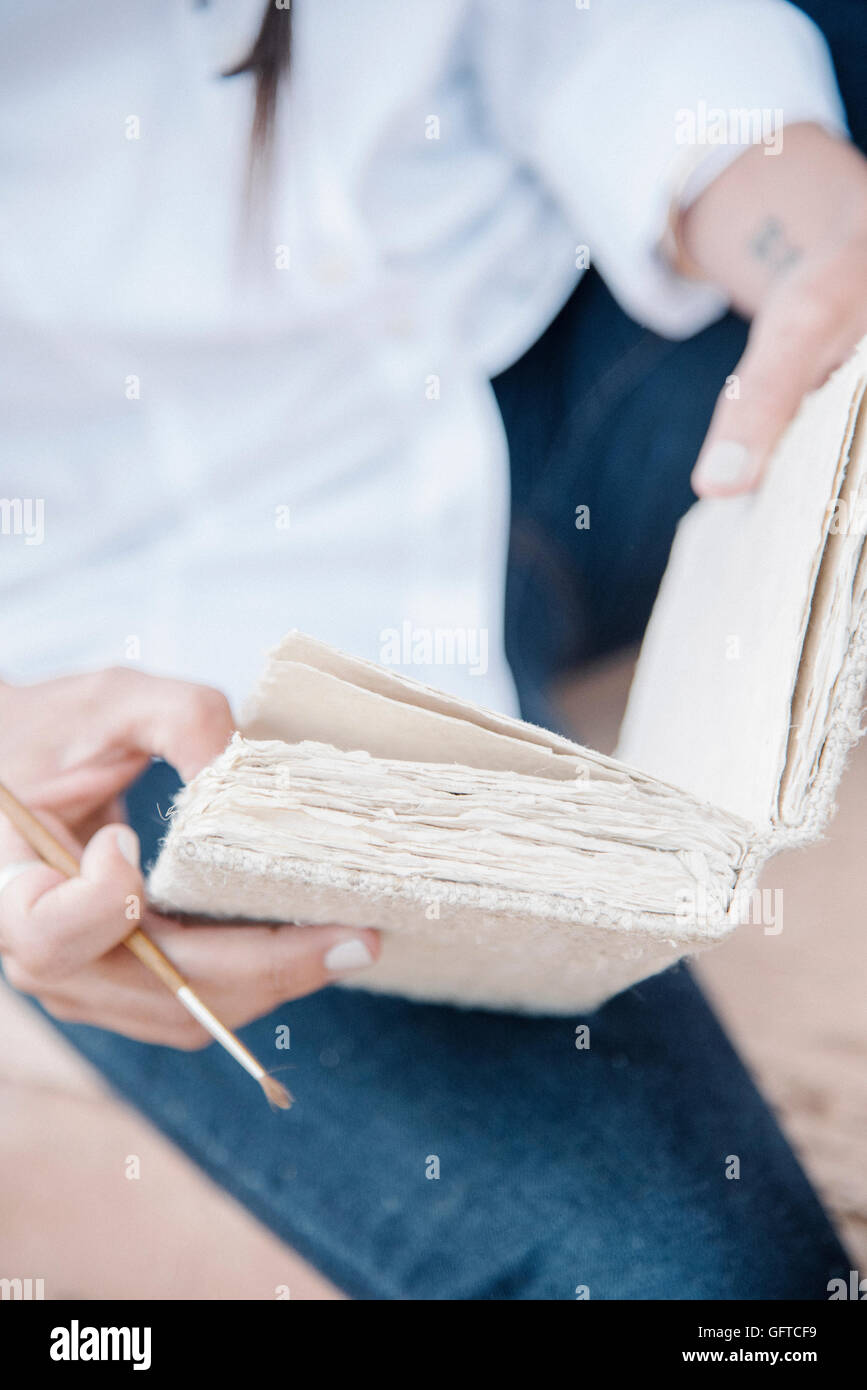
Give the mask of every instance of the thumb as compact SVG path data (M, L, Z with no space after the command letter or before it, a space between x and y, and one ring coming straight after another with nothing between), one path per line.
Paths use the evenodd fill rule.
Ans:
M821 361L822 355L799 335L757 331L758 321L743 355L719 397L690 482L699 497L727 497L749 492L758 487L777 442L794 416L805 393L821 383L833 363Z
M87 844L81 856L79 875L58 881L54 874L48 882L34 872L16 879L8 888L8 905L15 910L22 925L21 957L27 962L30 973L46 981L73 975L121 942L140 924L144 906L144 888L138 865L138 838L129 826L116 824L103 827Z
M81 855L79 877L70 881L69 888L80 890L79 912L88 904L90 910L85 913L89 949L95 954L101 954L131 933L141 922L145 906L145 889L140 867L140 842L136 833L128 824L117 823L104 826L88 841Z
M119 878L124 881L132 881L133 877L138 878L140 862L140 843L136 833L128 824L116 823L103 826L87 843L81 855L80 864L80 874L83 879L99 882Z

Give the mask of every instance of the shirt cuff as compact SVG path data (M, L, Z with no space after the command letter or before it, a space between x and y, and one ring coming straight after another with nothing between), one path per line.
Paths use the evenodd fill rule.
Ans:
M717 288L679 275L662 248L674 198L686 206L748 146L762 140L769 159L778 156L784 125L812 121L834 133L847 135L846 120L827 47L821 33L802 12L778 0L729 0L723 3L654 5L607 30L593 46L592 60L559 84L545 107L537 137L543 170L568 210L594 264L627 314L666 337L684 338L698 331L727 311L728 300Z

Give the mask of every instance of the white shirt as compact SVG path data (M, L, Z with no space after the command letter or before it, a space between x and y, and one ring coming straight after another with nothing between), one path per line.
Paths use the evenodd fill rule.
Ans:
M516 702L501 637L508 508L508 456L488 379L537 338L577 283L583 246L627 311L661 333L687 336L725 310L717 294L673 274L657 250L683 149L676 141L676 112L706 108L764 108L846 129L824 42L803 14L776 0L594 0L588 9L557 0L293 0L293 64L281 100L268 216L244 233L242 208L254 79L217 75L245 54L261 20L262 0L152 0L142 5L44 0L37 8L6 7L1 19L0 134L4 180L0 266L0 672L13 681L119 662L216 684L237 700L253 683L265 650L292 626L371 659L402 660L404 672L511 713Z

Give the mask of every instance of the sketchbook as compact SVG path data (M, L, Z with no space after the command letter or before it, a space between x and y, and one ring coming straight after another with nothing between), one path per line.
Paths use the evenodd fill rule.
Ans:
M237 733L222 755L179 793L148 889L157 908L201 917L378 927L383 933L382 958L350 985L436 1002L550 1014L583 1012L678 960L721 941L741 922L753 921L759 871L774 852L816 839L828 820L847 752L858 735L867 653L867 405L865 345L805 402L777 448L761 491L746 498L697 502L681 522L637 666L615 759L524 722L492 713L293 631L272 652Z

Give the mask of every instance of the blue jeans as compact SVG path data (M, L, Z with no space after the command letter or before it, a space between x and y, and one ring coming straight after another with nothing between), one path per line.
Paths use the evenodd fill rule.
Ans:
M681 966L623 993L589 1018L590 1049L575 1048L576 1018L526 1018L418 1004L332 988L288 1005L242 1031L246 1042L267 1065L285 1063L297 1103L289 1114L270 1114L256 1085L215 1046L194 1055L143 1044L78 1024L57 1025L125 1097L255 1215L345 1291L360 1299L569 1300L584 1286L592 1299L825 1299L828 1279L846 1275L850 1264L794 1156L687 969ZM687 481L717 393L743 347L744 326L730 316L686 343L670 343L630 322L591 273L538 345L495 384L513 453L513 526L506 613L507 648L528 718L553 723L545 691L552 675L640 636L660 578L676 520L692 499ZM829 32L856 136L861 113L856 86L865 44L864 25L851 31L852 6L807 4ZM161 829L154 805L166 806L177 779L158 764L129 795L131 816L150 852ZM575 531L575 506L591 507L590 531ZM275 1051L276 1028L291 1028L290 1052ZM733 1155L740 1160L740 1177L726 1177Z

